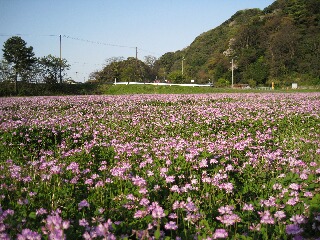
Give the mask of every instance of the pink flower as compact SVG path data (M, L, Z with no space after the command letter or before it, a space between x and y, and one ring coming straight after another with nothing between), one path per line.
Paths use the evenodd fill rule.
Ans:
M303 232L303 229L300 228L299 225L295 224L290 224L286 226L286 233L290 235L297 235Z
M159 206L158 202L152 202L152 203L148 208L149 211L152 211L152 217L154 218L158 218L158 219L166 216L165 215L163 208L160 206Z
M108 221L104 223L100 223L96 228L95 231L98 236L104 237L104 239L116 240L115 236L111 233L110 234L110 230L112 230L112 223L110 219L108 219Z
M282 211L278 211L274 214L275 218L278 218L276 219L280 220L286 217L285 213Z
M300 173L300 177L303 181L304 180L308 179L308 175L306 173L302 173L301 175Z
M173 185L170 189L170 191L179 193L180 191L179 187L177 185Z
M58 210L51 215L47 216L45 223L46 223L44 227L42 227L42 232L47 235L49 235L49 239L64 239L65 237L63 229L68 229L70 225L70 222L68 221L63 221L63 220L59 215L60 210Z
M140 186L146 186L146 180L138 176L134 177L132 177L132 181L134 185L142 187Z
M85 200L83 200L78 204L78 208L79 210L83 208L84 207L88 207L91 205Z
M245 210L248 211L253 211L254 209L253 205L251 204L249 204L245 203L243 207L244 212Z
M150 202L147 198L142 198L139 203L139 204L143 206L147 206Z
M309 197L312 198L313 197L313 193L311 192L305 192L304 195L305 197Z
M233 190L233 184L229 182L225 183L222 183L219 187L220 189L224 189L227 193L231 193Z
M281 190L282 189L282 185L278 183L276 183L271 187L275 190Z
M286 204L293 206L299 201L299 198L297 197L292 198L288 199L288 200Z
M164 225L166 226L164 226L166 230L174 230L178 229L178 227L174 221L169 221L169 222Z
M289 185L289 189L290 188L297 191L300 189L300 185L295 183L293 183Z
M232 212L234 209L234 207L230 205L225 205L227 206L221 206L218 210L220 214L232 214Z
M36 232L32 231L29 229L23 229L21 234L18 234L17 237L18 240L26 240L30 239L35 240L41 240L41 235ZM0 237L1 239L1 235Z
M138 210L136 213L135 211L134 218L142 218L148 215L148 212L144 210Z
M241 221L240 217L238 215L234 214L228 214L221 216L217 217L217 219L227 226L233 225L234 223L239 222Z
M166 176L166 180L165 178L166 183L173 183L175 181L175 177L173 176Z
M255 231L260 231L261 229L261 224L260 223L258 224L252 224L249 228L250 230Z
M93 181L90 177L89 179L86 179L85 184L90 185L94 184L93 183Z
M274 224L274 220L271 215L269 211L264 211L263 213L259 212L261 218L260 222L262 223L269 224Z
M168 217L171 219L176 219L177 218L177 214L175 213L171 213L171 215L170 213Z
M216 229L216 230L213 235L213 239L226 238L228 237L228 232L224 229Z
M43 208L38 209L36 210L36 214L37 216L47 214L47 210Z
M295 224L301 224L306 222L306 218L302 215L295 215L291 217L290 220L291 221Z
M152 213L152 217L155 218L159 219L165 217L165 214L163 208L159 206L156 206L155 209L153 209Z
M139 193L144 194L144 195L148 193L148 191L146 187L143 187L139 189Z
M79 221L79 225L81 226L85 226L83 227L89 226L89 224L86 219L82 218L84 219L80 219Z

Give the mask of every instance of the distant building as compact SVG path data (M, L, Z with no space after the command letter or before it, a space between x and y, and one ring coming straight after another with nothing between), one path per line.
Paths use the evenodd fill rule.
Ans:
M298 84L296 83L292 83L292 89L297 89L298 88Z
M235 84L234 83L233 88L242 89L250 89L250 88L249 84Z
M68 79L64 81L64 83L69 84L82 84L82 82L77 82L71 79Z

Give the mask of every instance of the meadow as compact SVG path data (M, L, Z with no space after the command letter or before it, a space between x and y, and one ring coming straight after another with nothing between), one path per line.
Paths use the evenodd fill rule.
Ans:
M320 93L240 93L140 95L106 96L18 97L0 99L0 239L208 239L319 239L320 232Z

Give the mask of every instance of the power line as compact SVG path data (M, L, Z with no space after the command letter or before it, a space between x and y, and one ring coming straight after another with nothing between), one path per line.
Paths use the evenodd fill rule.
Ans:
M153 54L160 55L156 53L148 50L137 47L130 46L124 45L120 45L108 43L95 41L85 39L63 35L63 37L79 41L95 44L109 46L115 47L126 48L134 49L138 48L138 50L152 54Z
M116 47L125 48L129 48L133 49L137 47L122 45L112 44L108 43L95 41L83 39L81 38L73 37L65 35L63 35L63 37L79 41L90 43L102 45Z
M85 42L93 44L108 46L114 47L125 48L136 49L137 47L135 46L122 45L109 43L104 42L96 41L80 38L67 35L61 35L64 38L70 39L78 41ZM61 36L57 34L39 34L21 33L10 34L6 33L0 33L0 36L10 37L13 36L27 36L46 37L59 37ZM138 49L138 50L152 54L159 55L161 55L160 54L144 49L138 47Z
M53 34L32 34L20 33L12 34L0 33L0 36L4 36L8 37L13 36L35 36L50 37L59 37L59 35Z

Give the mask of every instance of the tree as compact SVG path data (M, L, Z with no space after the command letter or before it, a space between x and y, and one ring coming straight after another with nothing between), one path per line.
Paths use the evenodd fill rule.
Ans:
M243 77L247 82L251 81L251 86L254 80L255 85L264 84L266 83L268 76L268 68L265 61L264 57L260 57L256 62L252 63L248 66L246 71L243 72Z
M35 64L36 60L35 56L34 58L33 48L32 46L28 47L26 46L27 44L21 37L15 36L10 38L4 43L3 50L3 54L4 58L9 64L13 64L13 68L15 72L15 91L17 94L17 85L18 75L20 75L21 79L25 81L27 80L27 76L28 76L27 72L32 70L32 66Z
M0 82L13 82L14 80L14 76L15 74L11 64L10 64L4 59L3 58L0 62Z
M170 73L169 72L168 79L174 83L181 84L179 83L183 83L183 76L181 72L182 71L174 71Z
M150 79L156 79L158 75L157 72L159 71L158 66L156 63L157 63L157 58L153 56L149 55L144 57L144 62L148 67L148 72L147 76L148 75Z
M119 82L140 81L140 82L150 78L151 71L149 67L142 61L132 57L130 57L125 60L117 59L118 58L113 58L107 61L107 65L100 71L95 74L95 79L101 82L114 82L115 78Z
M298 43L301 37L297 28L293 23L290 18L287 18L282 21L280 26L278 26L278 31L270 35L269 40L269 45L267 51L267 56L269 60L270 69L270 73L272 77L276 77L285 76L290 72L294 71L296 67L297 63L297 57Z
M52 84L57 83L60 76L60 66L61 68L61 75L64 76L66 75L65 71L69 69L70 65L68 64L66 59L62 59L60 62L60 58L50 55L49 55L39 59L40 69L43 80L46 83Z
M171 52L167 52L169 53L166 53L159 58L158 61L159 62L161 67L164 67L165 71L165 72L169 73L170 72L175 60L174 55L175 57L175 53Z
M124 60L124 58L122 57L111 57L106 60L106 66L99 72L98 73L96 79L101 82L108 82L119 81L120 79L120 65Z
M149 55L147 56L145 56L144 59L144 63L152 69L155 67L155 63L157 59L156 57Z

